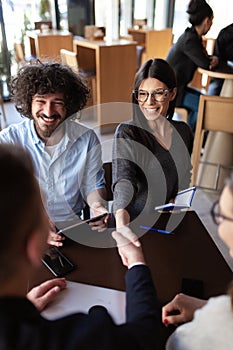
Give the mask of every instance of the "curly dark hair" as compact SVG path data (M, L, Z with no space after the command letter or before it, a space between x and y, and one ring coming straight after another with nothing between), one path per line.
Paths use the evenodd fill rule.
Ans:
M18 72L16 76L11 79L11 89L12 99L18 112L22 115L31 119L32 119L31 109L32 99L35 94L62 93L64 94L64 99L68 117L82 109L86 104L89 94L89 90L81 76L67 66L59 63L49 62L43 63L39 62L23 66Z

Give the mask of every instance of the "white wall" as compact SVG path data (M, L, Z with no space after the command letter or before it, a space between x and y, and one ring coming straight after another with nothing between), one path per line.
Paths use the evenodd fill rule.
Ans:
M106 29L106 40L117 39L118 39L119 35L118 34L118 0L96 0L95 3L95 25L98 26L104 26Z

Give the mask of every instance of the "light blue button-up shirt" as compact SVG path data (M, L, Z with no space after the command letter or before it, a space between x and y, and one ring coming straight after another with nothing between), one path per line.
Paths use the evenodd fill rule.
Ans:
M45 194L46 199L45 203L47 211L52 220L56 222L61 221L73 220L81 211L85 205L84 201L91 192L96 189L104 188L104 172L102 168L101 150L101 146L98 138L94 131L81 124L76 122L69 118L63 122L65 132L62 139L51 154L46 150L45 144L38 136L35 130L33 120L26 118L18 124L13 124L0 132L0 142L18 144L22 145L28 149L32 157L40 187Z

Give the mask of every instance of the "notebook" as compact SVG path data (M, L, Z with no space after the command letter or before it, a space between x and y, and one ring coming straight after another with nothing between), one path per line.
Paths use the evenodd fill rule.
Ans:
M175 198L174 203L170 203L160 206L156 206L155 209L157 211L169 211L182 210L186 210L190 208L191 207L194 196L195 195L196 187L193 187L186 189L179 192Z
M87 313L90 308L95 305L99 305L104 306L112 317L116 324L120 324L125 323L126 319L125 311L126 305L126 293L122 291L80 283L75 282L67 281L67 287L59 293L53 302L47 306L47 308L41 313L43 317L47 319L52 320L69 315L75 313L80 312Z

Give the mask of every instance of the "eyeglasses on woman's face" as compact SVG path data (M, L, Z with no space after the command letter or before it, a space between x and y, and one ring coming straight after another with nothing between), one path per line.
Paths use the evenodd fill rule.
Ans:
M214 203L211 210L211 215L213 220L216 225L219 225L225 220L233 222L233 218L230 218L222 214L221 213L219 202L220 201L218 201Z
M155 102L162 102L166 101L169 96L169 94L171 90L167 89L164 89L160 88L162 89L157 89L150 93L148 91L144 90L134 90L133 92L135 97L137 101L143 103L147 101L150 95L154 103Z

